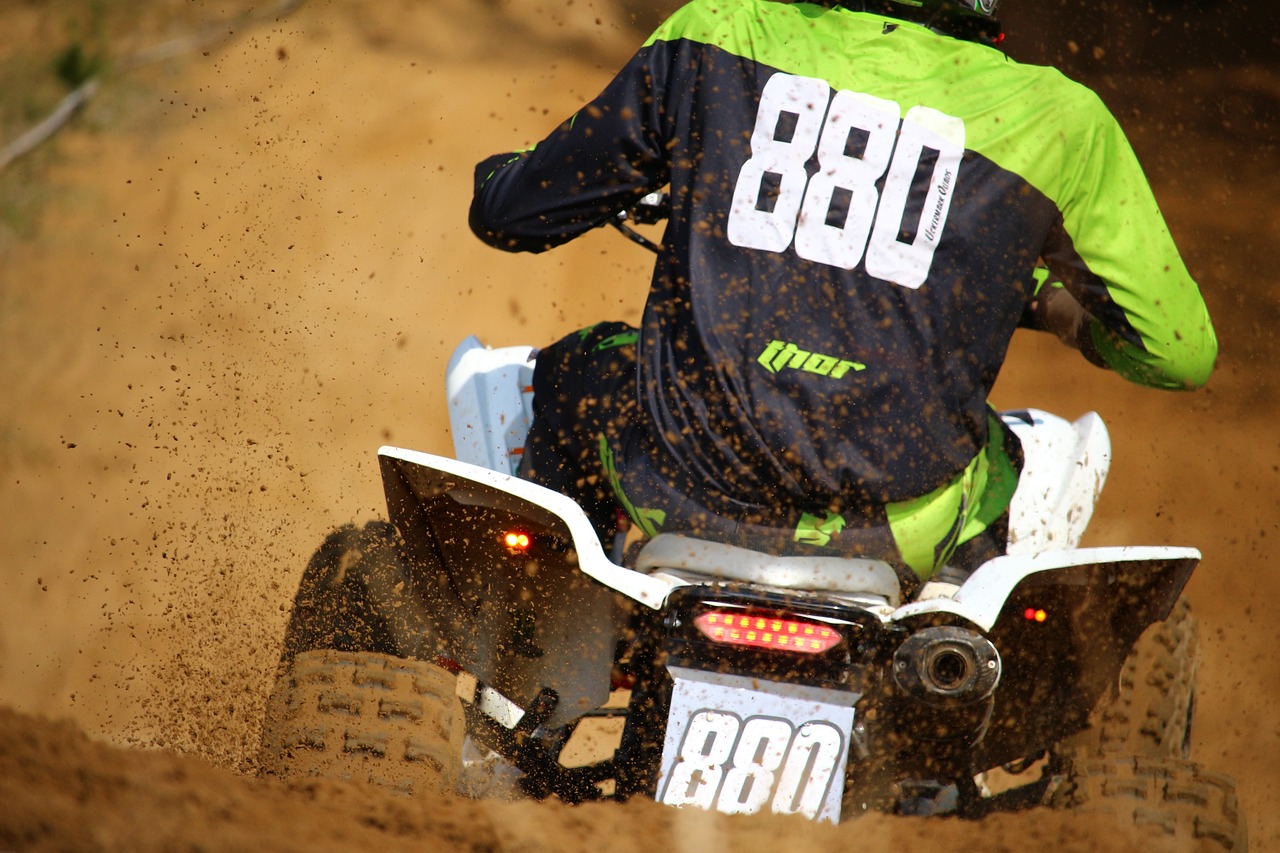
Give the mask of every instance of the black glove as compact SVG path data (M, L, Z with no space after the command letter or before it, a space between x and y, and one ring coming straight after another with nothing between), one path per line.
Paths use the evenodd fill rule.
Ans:
M1078 350L1091 362L1102 367L1107 367L1093 344L1092 326L1096 323L1093 318L1060 283L1050 280L1045 282L1029 305L1025 319L1027 327L1052 333L1068 346Z

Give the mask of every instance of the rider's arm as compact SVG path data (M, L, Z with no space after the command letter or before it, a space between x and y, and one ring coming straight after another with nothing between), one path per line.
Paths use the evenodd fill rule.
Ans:
M595 99L529 151L498 155L482 161L476 168L474 197L470 211L470 228L483 241L503 250L540 252L563 243L603 223L608 218L668 182L662 94L667 72L660 60L661 48L646 49L637 54Z
M1040 267L1035 272L1035 294L1023 318L1022 326L1053 334L1065 344L1080 351L1091 363L1104 368L1108 366L1092 343L1091 324L1096 322L1063 286L1061 281L1050 279L1048 268Z
M1058 200L1062 216L1043 254L1051 271L1082 310L1076 342L1085 353L1130 380L1146 386L1170 389L1196 388L1206 383L1218 352L1215 334L1199 289L1182 262L1138 162L1116 121L1095 98L1083 132L1077 139L1072 174ZM1058 299L1046 292L1045 310ZM1072 306L1058 302L1064 312Z

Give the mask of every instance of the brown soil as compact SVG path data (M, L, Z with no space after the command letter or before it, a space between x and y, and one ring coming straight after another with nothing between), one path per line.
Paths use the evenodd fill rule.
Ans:
M384 514L374 452L383 442L448 453L441 375L452 345L473 331L493 344L540 343L589 321L636 318L647 278L645 253L605 233L542 256L508 256L485 249L465 230L474 161L532 141L598 90L637 38L598 1L520 10L501 3L331 0L234 33L223 44L119 74L45 156L44 208L28 240L0 231L0 470L0 705L0 791L0 849L336 849L433 845L458 850L633 849L742 841L848 848L1128 850L1138 843L1114 828L1067 815L1003 816L972 824L871 817L838 827L685 814L642 802L584 807L398 798L352 785L284 785L252 779L253 755L292 592L309 554L331 527ZM998 404L1102 414L1111 427L1116 461L1089 543L1196 545L1206 556L1188 591L1205 633L1196 739L1197 759L1238 779L1255 850L1280 849L1280 817L1268 806L1280 791L1280 665L1267 612L1280 597L1280 441L1274 272L1261 261L1280 235L1279 71L1255 65L1097 79L1099 90L1131 132L1179 244L1215 315L1223 350L1211 388L1190 396L1144 391L1091 368L1046 339L1018 340L997 393ZM32 39L44 31L24 4L10 19Z

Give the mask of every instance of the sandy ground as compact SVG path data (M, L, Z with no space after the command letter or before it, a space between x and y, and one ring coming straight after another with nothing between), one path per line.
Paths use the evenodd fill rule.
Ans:
M383 443L449 452L441 376L450 349L467 332L498 345L541 342L599 318L635 319L647 279L645 253L605 233L535 258L490 252L465 231L473 162L534 140L600 88L637 38L600 3L542 4L333 0L306 4L287 18L240 29L221 45L119 75L55 145L40 223L28 240L0 233L0 702L0 797L0 849L338 849L436 844L443 849L522 850L650 847L801 839L818 849L953 845L966 848L1134 849L1132 839L1068 815L1006 816L974 824L869 818L838 828L684 815L644 803L584 808L400 800L355 787L312 785L292 789L248 778L290 598L309 553L333 525L384 515L374 452ZM1280 657L1272 643L1271 602L1280 599L1280 445L1274 269L1261 261L1280 236L1279 71L1255 65L1100 79L1097 86L1127 127L1217 323L1223 351L1211 388L1191 396L1137 390L1035 337L1017 342L996 394L1002 406L1037 406L1072 416L1093 408L1110 423L1116 460L1089 544L1194 544L1206 556L1188 591L1204 629L1196 757L1238 780L1255 850L1280 849L1280 816L1268 807L1280 790Z

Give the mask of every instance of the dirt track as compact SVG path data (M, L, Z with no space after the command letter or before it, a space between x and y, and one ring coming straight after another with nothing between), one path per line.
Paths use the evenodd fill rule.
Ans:
M978 825L871 819L836 829L679 816L643 803L585 809L397 801L358 789L311 787L297 792L246 779L291 593L308 555L331 526L383 514L374 451L383 442L447 453L441 375L450 348L470 331L496 344L539 343L588 321L636 317L647 276L644 253L603 233L540 257L508 257L483 248L464 229L473 162L494 151L531 142L597 90L636 37L589 3L566 7L563 19L456 1L358 4L305 4L292 18L239 32L224 46L133 72L110 85L76 126L61 136L37 236L24 242L0 239L0 557L0 703L24 713L68 719L90 734L0 713L0 848L238 848L247 840L311 850L435 843L458 849L570 849L564 838L608 838L618 846L799 836L822 850L857 841L870 851L927 843L965 848L1133 849L1115 830L1059 815L1003 818ZM1255 850L1280 849L1280 817L1267 807L1280 792L1280 670L1269 603L1280 598L1280 445L1274 269L1262 265L1280 236L1279 70L1251 66L1101 82L1100 91L1130 130L1190 268L1201 282L1223 341L1218 373L1207 391L1190 396L1141 391L1077 361L1051 341L1017 342L996 402L1075 414L1094 408L1110 423L1117 461L1091 534L1091 544L1191 544L1206 554L1189 592L1204 632L1197 758L1238 779ZM171 750L109 752L104 745ZM267 827L288 821L276 844Z

